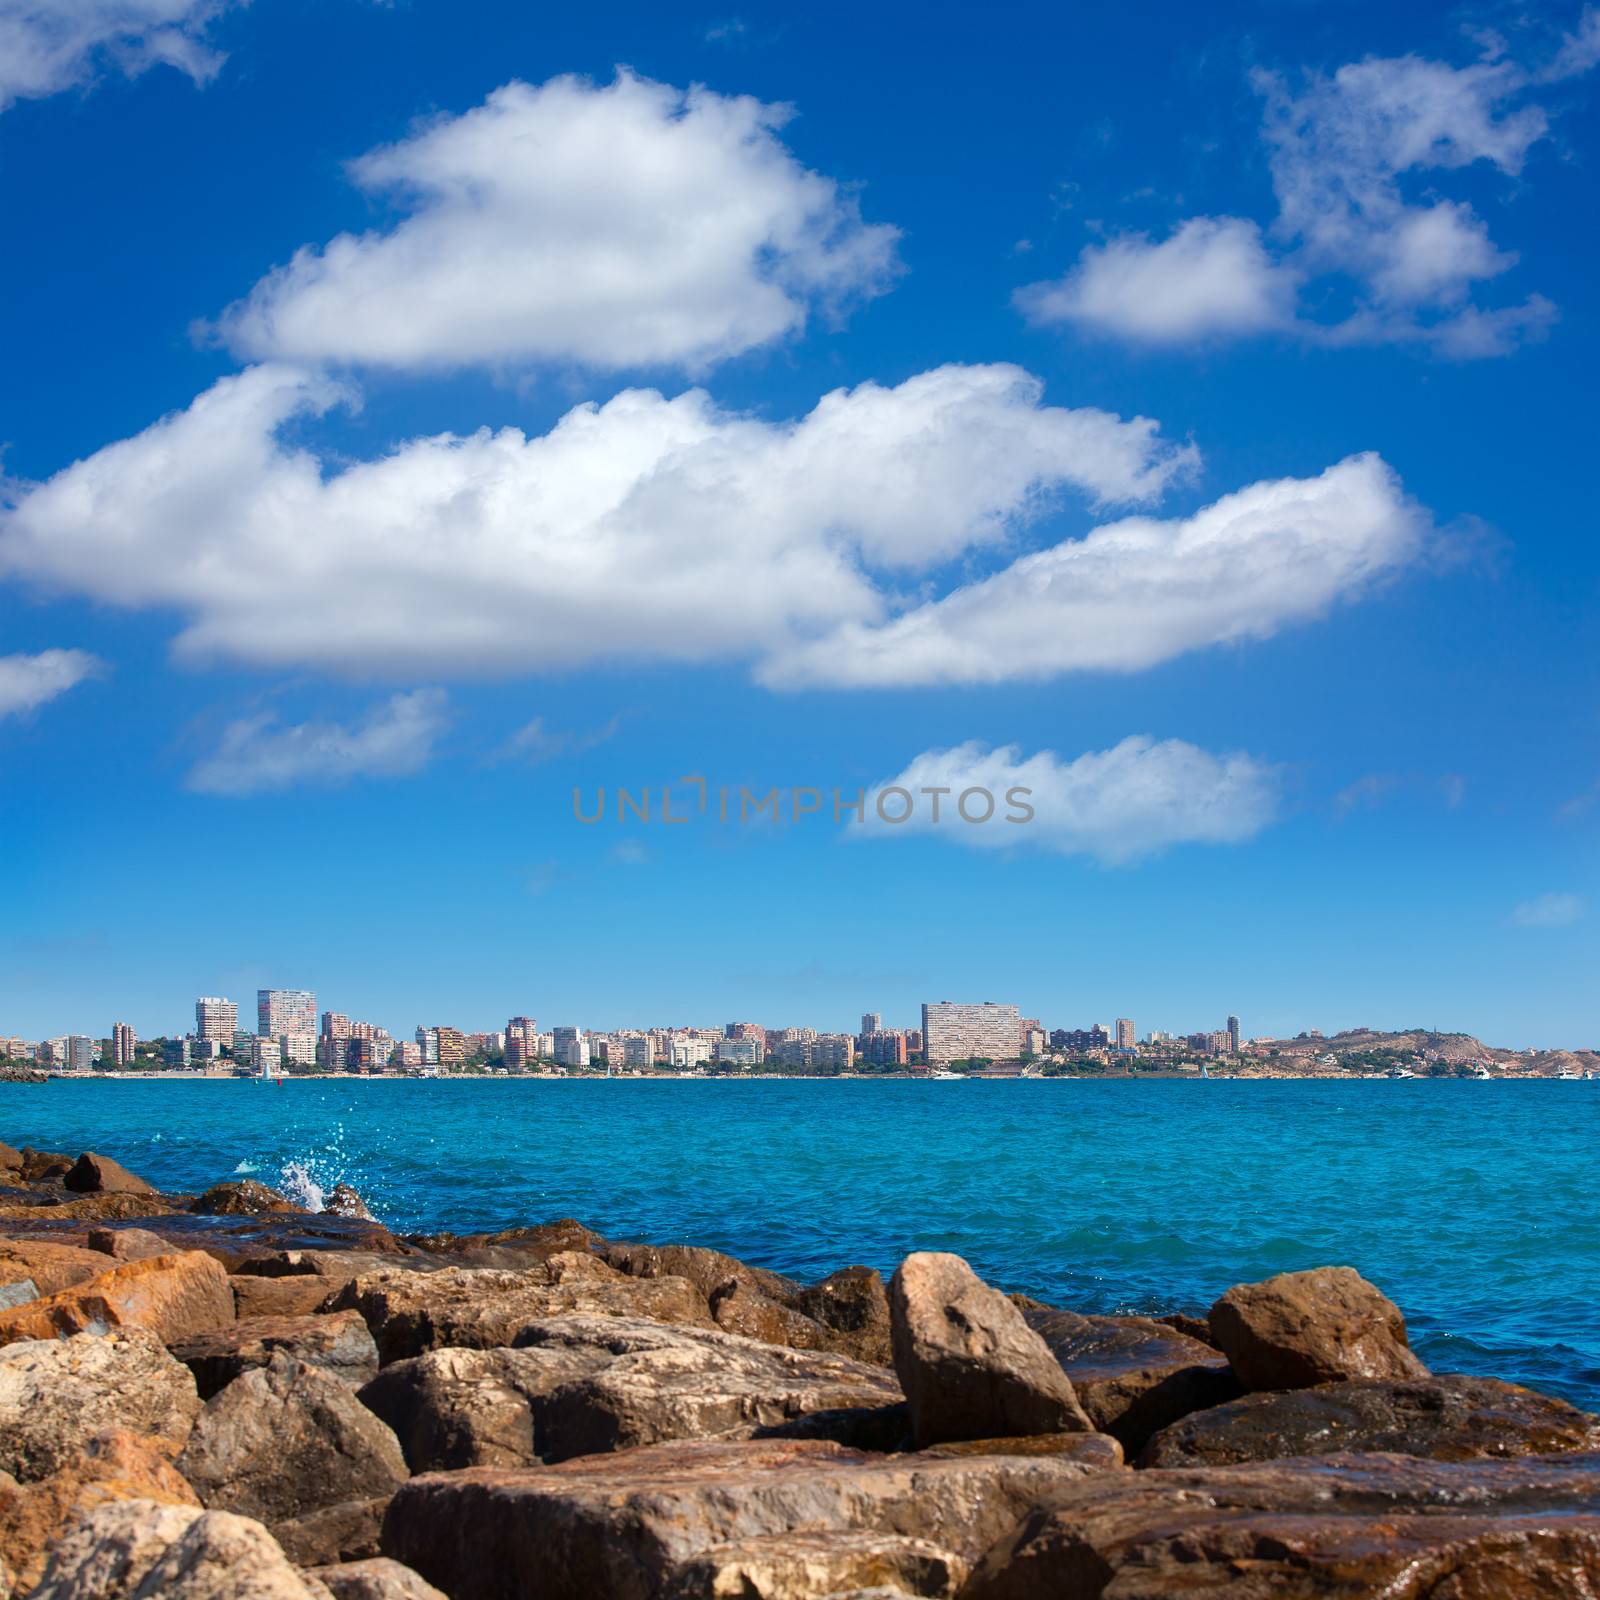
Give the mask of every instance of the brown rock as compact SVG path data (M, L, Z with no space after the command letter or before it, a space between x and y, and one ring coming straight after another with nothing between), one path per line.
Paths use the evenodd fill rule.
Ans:
M325 1213L373 1221L372 1214L357 1191L348 1184L339 1183L326 1195L323 1209Z
M209 1508L231 1510L272 1522L294 1519L320 1508L352 1500L382 1498L407 1476L395 1435L340 1380L278 1352L268 1366L247 1371L207 1403L177 1464Z
M1064 1488L996 1545L962 1593L962 1600L1036 1600L1040 1596L1113 1596L1121 1600L1159 1600L1178 1595L1237 1600L1556 1600L1593 1594L1600 1585L1600 1460L1594 1456L1448 1464L1377 1453L1244 1466L1115 1474Z
M234 1303L225 1272L210 1256L200 1252L187 1252L120 1264L81 1284L0 1314L0 1345L22 1340L56 1338L84 1332L101 1333L115 1328L144 1327L168 1343L233 1321Z
M95 1436L53 1475L36 1483L22 1484L0 1476L0 1563L19 1593L31 1589L43 1575L46 1549L65 1528L100 1505L132 1498L199 1509L199 1502L192 1489L170 1464L171 1443L116 1430Z
M1043 1339L1071 1381L1079 1402L1097 1430L1115 1436L1130 1456L1137 1455L1152 1434L1192 1412L1222 1404L1240 1395L1241 1388L1221 1353L1188 1337L1163 1323L1140 1317L1088 1317L1026 1301L1021 1307L1025 1320Z
M705 1302L691 1284L679 1277L640 1282L549 1284L542 1271L508 1272L503 1270L450 1268L429 1274L389 1270L347 1282L329 1304L332 1309L358 1309L369 1324L383 1364L443 1347L490 1348L511 1344L523 1328L546 1317L573 1314L633 1316L661 1322L708 1326L711 1322Z
M156 1336L141 1330L125 1330L102 1337L86 1335L60 1340L15 1343L0 1349L0 1470L32 1482L63 1470L78 1457L84 1440L100 1433L119 1430L168 1440L176 1450L187 1439L201 1406L190 1372L170 1356Z
M126 1194L153 1194L157 1192L154 1186L132 1173L110 1158L85 1151L62 1179L64 1187L79 1194L113 1193Z
M605 1243L601 1236L572 1219L559 1219L553 1222L488 1234L458 1235L443 1233L410 1237L407 1242L454 1266L522 1270L543 1264L552 1255L563 1252L590 1253Z
M833 1342L828 1331L814 1319L780 1302L745 1280L730 1277L712 1289L710 1301L712 1317L717 1326L728 1333L798 1350L827 1350Z
M507 1350L444 1349L388 1367L359 1394L363 1402L395 1429L413 1471L483 1465L524 1465L681 1438L745 1437L804 1419L845 1430L863 1423L859 1414L895 1408L892 1444L905 1432L898 1387L886 1372L827 1353L798 1352L718 1333L627 1318L574 1315L531 1324L519 1334L518 1348Z
M783 1303L799 1293L800 1285L792 1279L747 1264L729 1255L703 1247L679 1245L655 1246L632 1244L605 1245L599 1252L612 1267L636 1278L680 1277L689 1279L706 1299L730 1278Z
M880 1600L911 1600L912 1596L950 1595L966 1564L934 1540L878 1531L796 1531L724 1543L684 1562L675 1592L687 1595L759 1597L763 1600L849 1600L865 1596Z
M850 1266L836 1272L815 1285L800 1290L794 1307L829 1330L834 1337L830 1347L863 1361L888 1366L892 1361L891 1320L887 1293L880 1272L864 1266Z
M918 1446L952 1440L1093 1430L1070 1382L1044 1342L1006 1297L982 1282L961 1257L940 1253L914 1253L905 1259L890 1284L894 1365L910 1406L913 1434Z
M379 1556L381 1527L389 1496L378 1498L343 1502L275 1523L272 1531L289 1559L299 1567L364 1560Z
M1213 1337L1209 1322L1206 1318L1178 1312L1163 1315L1153 1320L1163 1323L1190 1338L1198 1342L1215 1348Z
M271 1187L252 1179L226 1181L213 1186L191 1203L189 1211L199 1214L225 1216L238 1215L256 1215L264 1213L297 1213L305 1211Z
M1448 1461L1600 1450L1600 1419L1553 1397L1491 1379L1445 1376L1401 1381L1354 1380L1306 1389L1254 1394L1177 1421L1150 1440L1140 1460L1141 1466L1192 1467L1330 1454L1339 1451L1390 1452Z
M109 1192L89 1194L47 1205L0 1205L0 1216L7 1219L7 1232L14 1234L18 1231L13 1219L34 1223L44 1220L53 1224L99 1220L118 1220L157 1217L170 1214L173 1209L171 1202L159 1194Z
M0 1141L0 1172L15 1173L19 1175L24 1160L23 1153Z
M306 1575L320 1581L336 1600L448 1600L445 1596L411 1569L386 1557L312 1568Z
M1347 1266L1278 1275L1259 1283L1234 1286L1210 1309L1209 1322L1217 1347L1224 1352L1241 1383L1250 1390L1299 1388L1350 1378L1402 1379L1428 1376L1426 1366L1410 1351L1402 1313L1373 1285Z
M123 1261L141 1260L172 1252L173 1247L170 1242L150 1230L135 1228L96 1228L88 1231L86 1237L87 1250Z
M343 1282L366 1273L395 1270L436 1270L432 1263L411 1258L399 1259L388 1251L348 1248L300 1248L266 1252L242 1264L238 1270L243 1274L277 1278L290 1277L318 1277Z
M953 1441L931 1446L921 1452L925 1457L952 1458L997 1455L1048 1456L1069 1459L1098 1470L1115 1470L1125 1465L1123 1448L1115 1437L1104 1433L1073 1433L966 1441Z
M304 1577L291 1566L268 1532L256 1521L222 1512L204 1512L135 1500L100 1507L78 1522L53 1548L43 1580L29 1600L329 1600L329 1593L317 1580Z
M236 1323L172 1343L170 1352L192 1370L202 1399L209 1399L246 1370L267 1366L279 1350L358 1388L378 1372L377 1350L365 1323L356 1311L325 1315L265 1317Z
M62 1180L74 1164L74 1159L65 1153L42 1151L26 1145L20 1152L20 1174L24 1182L32 1183Z
M936 1584L933 1593L948 1592L973 1560L1030 1509L1091 1471L1075 1461L999 1456L954 1460L909 1456L875 1457L812 1441L753 1441L738 1443L676 1443L583 1458L537 1470L472 1469L415 1478L397 1492L385 1520L384 1547L457 1600L495 1600L504 1595L536 1592L542 1600L650 1600L669 1595L820 1595L867 1581ZM948 1563L946 1574L914 1561L907 1550L880 1574L864 1562L841 1572L828 1553L873 1535L921 1542L920 1560ZM715 1577L766 1556L779 1567L785 1587L740 1587L736 1577ZM803 1534L823 1567L817 1586L798 1587L795 1543Z
M107 1263L104 1257L93 1250L32 1238L0 1239L0 1283L31 1281L40 1295L49 1295L87 1281L105 1270Z
M302 1317L319 1313L330 1296L337 1292L338 1282L316 1275L275 1278L250 1275L233 1275L228 1280L234 1297L237 1314L241 1320L269 1317Z

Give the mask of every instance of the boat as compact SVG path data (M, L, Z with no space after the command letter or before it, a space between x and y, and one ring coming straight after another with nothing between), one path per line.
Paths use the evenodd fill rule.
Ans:
M929 1077L936 1080L957 1081L962 1079L965 1075L945 1070L938 1070L930 1073Z

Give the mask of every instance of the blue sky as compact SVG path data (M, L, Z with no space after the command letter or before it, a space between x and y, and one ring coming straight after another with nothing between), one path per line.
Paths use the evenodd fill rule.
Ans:
M1592 457L1599 22L1592 11L1311 4L1134 7L608 8L602 18L485 3L0 1L4 503L0 505L1 1033L179 1029L196 994L311 985L324 1004L390 1026L759 1021L849 1027L868 1008L909 1026L924 998L1008 999L1054 1026L1133 1016L1141 1029L1459 1026L1506 1045L1598 1042L1600 723ZM1037 815L1027 826L836 826L827 814L752 826L615 822L615 787L660 789L687 774L751 790L1027 783ZM571 799L604 786L613 812L583 827Z

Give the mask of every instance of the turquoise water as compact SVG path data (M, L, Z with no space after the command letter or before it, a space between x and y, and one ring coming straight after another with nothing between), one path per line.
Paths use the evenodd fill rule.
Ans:
M102 1149L164 1188L192 1192L229 1175L254 1174L271 1183L350 1181L395 1229L495 1229L570 1214L611 1236L702 1243L805 1278L857 1261L888 1270L912 1248L954 1249L993 1282L1085 1311L1201 1309L1233 1282L1320 1264L1353 1264L1401 1303L1420 1351L1437 1370L1478 1372L1534 1384L1600 1409L1600 1237L1594 1164L1600 1148L1600 1082L1361 1082L393 1081L64 1082L0 1088L0 1139L59 1150Z

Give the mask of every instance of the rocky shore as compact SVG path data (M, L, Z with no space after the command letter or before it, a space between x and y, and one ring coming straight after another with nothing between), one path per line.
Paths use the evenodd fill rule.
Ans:
M1268 1600L1557 1600L1600 1595L1600 1417L1492 1377L1431 1374L1410 1348L1401 1311L1350 1267L1331 1267L1228 1288L1204 1317L1093 1317L1001 1292L951 1254L913 1253L888 1282L859 1266L806 1285L705 1248L610 1241L568 1219L495 1234L396 1236L344 1188L313 1215L255 1181L221 1183L199 1196L164 1195L110 1158L0 1147L0 1596L44 1600L553 1600L1025 1600Z

